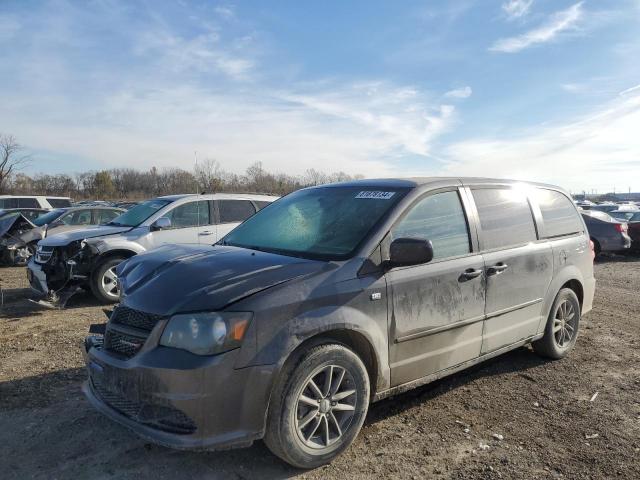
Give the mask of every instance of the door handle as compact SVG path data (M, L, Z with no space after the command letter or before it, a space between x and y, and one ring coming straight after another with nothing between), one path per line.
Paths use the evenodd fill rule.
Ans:
M212 231L202 231L204 232L199 232L199 233L200 236L211 235L215 233Z
M459 278L459 281L462 282L475 278L481 275L484 272L480 269L477 269L469 268L462 273Z
M492 266L487 269L487 274L488 276L497 275L505 271L508 267L508 265L501 262L497 264Z

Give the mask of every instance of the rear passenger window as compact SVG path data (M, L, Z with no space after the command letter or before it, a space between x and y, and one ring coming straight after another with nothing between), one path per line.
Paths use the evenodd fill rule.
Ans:
M458 193L454 191L449 191L428 196L418 202L409 212L391 231L391 240L399 238L418 238L430 240L433 246L434 259L439 259L467 254L470 250L470 241L467 220Z
M489 188L471 190L478 210L484 245L485 249L503 248L531 242L537 239L536 231L531 210L526 195L518 190L509 188Z
M563 194L559 192L551 190L536 188L534 194L541 211L544 223L545 238L555 237L577 233L582 231L583 227L578 213L572 202Z
M16 207L19 208L39 208L40 206L36 198L18 198Z
M220 223L233 223L242 222L254 214L255 210L251 202L244 200L217 200L220 219Z

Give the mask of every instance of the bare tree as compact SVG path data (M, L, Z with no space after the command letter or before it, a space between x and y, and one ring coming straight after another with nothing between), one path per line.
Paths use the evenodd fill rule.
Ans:
M21 155L22 148L17 142L14 136L0 134L0 193L4 190L6 184L12 173L24 167L29 161L29 155Z
M221 177L222 173L219 163L213 159L206 159L195 166L194 173L200 189L208 193L213 193L219 190L222 183Z

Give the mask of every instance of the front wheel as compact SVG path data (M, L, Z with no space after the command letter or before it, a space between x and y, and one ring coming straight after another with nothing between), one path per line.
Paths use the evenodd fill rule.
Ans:
M354 352L340 344L326 344L312 348L283 370L272 395L265 438L265 442L272 452L291 465L301 468L314 468L330 462L352 444L362 426L368 409L370 394L370 387L368 373L362 361Z
M116 274L116 267L127 258L120 256L110 257L98 264L90 278L90 288L95 297L102 303L115 303L119 301L120 294L120 290Z
M568 288L565 288L560 290L551 309L543 337L532 344L535 352L543 356L554 359L559 359L565 357L574 346L577 338L581 316L581 307L577 296L574 291Z

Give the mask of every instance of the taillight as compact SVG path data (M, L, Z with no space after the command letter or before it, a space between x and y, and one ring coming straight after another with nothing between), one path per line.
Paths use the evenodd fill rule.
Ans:
M628 229L628 225L625 223L616 223L618 224L614 224L616 230L620 233L627 233Z
M590 239L589 243L592 259L593 260L594 260L596 255L595 252L595 246L593 241L591 240Z

